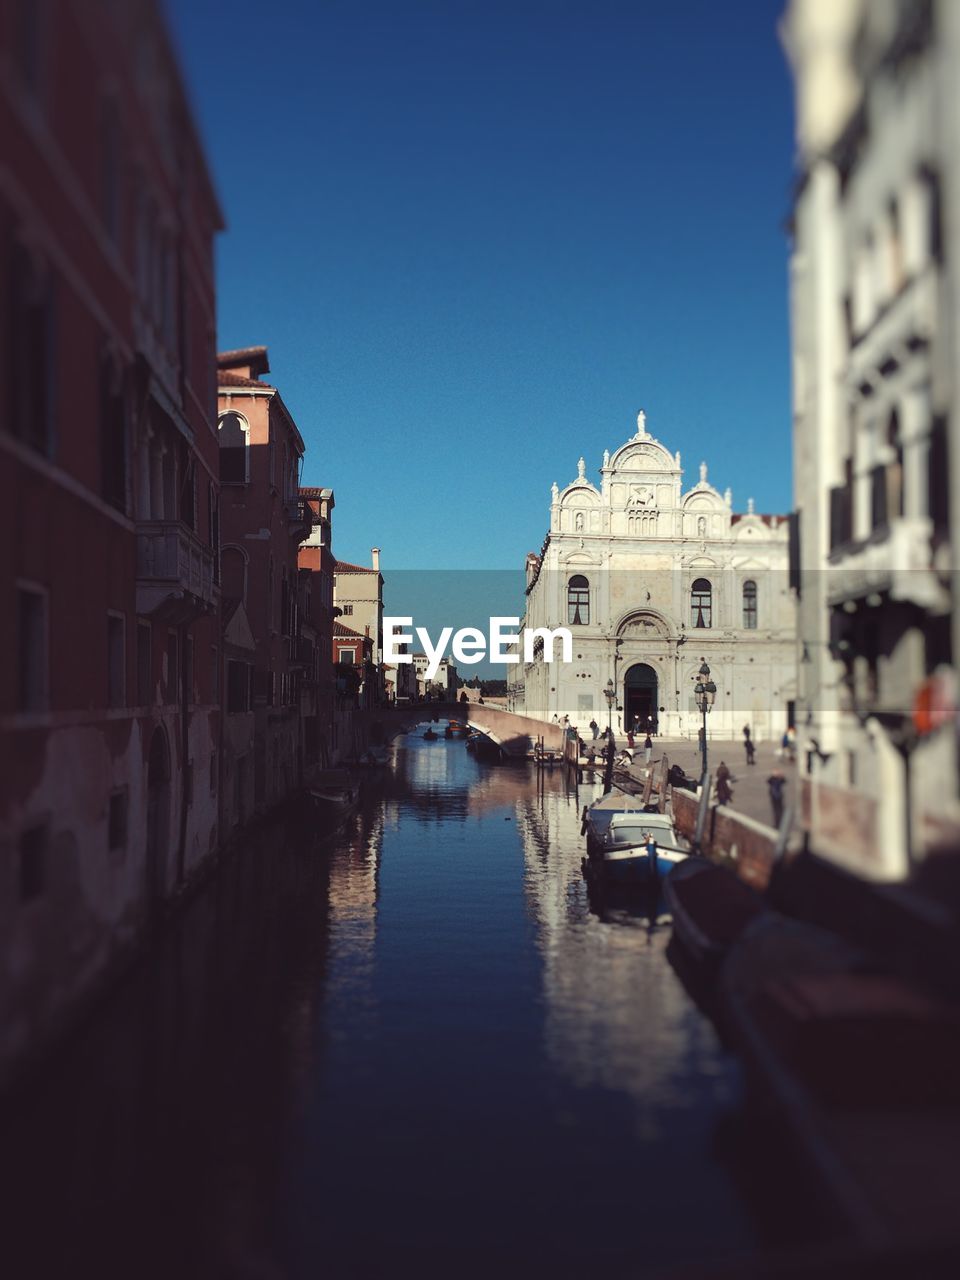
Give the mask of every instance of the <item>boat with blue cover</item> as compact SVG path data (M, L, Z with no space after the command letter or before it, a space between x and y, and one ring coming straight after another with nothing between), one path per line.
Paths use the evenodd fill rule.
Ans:
M587 811L586 830L588 842L588 856L583 866L588 878L598 876L610 882L629 884L645 884L658 882L666 878L676 865L688 858L689 846L677 833L670 815L647 811L640 804L627 809L599 808L601 801ZM619 802L630 797L617 797Z

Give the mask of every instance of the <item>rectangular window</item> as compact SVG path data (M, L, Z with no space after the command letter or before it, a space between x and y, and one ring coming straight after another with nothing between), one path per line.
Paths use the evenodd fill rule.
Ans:
M41 711L47 709L49 697L48 671L49 667L48 602L47 592L28 586L18 588L18 656L19 678L18 700L20 711Z
M242 713L249 710L249 683L248 664L238 661L229 660L226 665L227 687L227 713Z
M183 695L189 705L195 701L194 695L193 682L193 637L189 635L185 637L183 648L183 667L182 671Z
M125 692L125 621L122 615L110 615L107 619L107 652L108 674L107 705L112 708L119 708L126 705Z
M19 888L21 901L26 902L36 899L43 894L46 884L47 827L44 823L24 831L19 841Z
M578 694L578 713L592 713L594 710L594 699L592 694Z
M338 650L338 662L353 665L355 662L355 656L353 648L342 648Z
M950 504L947 441L947 419L941 416L935 419L932 427L929 446L927 473L927 513L932 521L934 532L938 539L943 539L949 536L949 520Z
M178 700L178 676L179 672L178 657L178 639L176 633L170 632L167 639L167 648L166 695L165 699L168 704L175 704Z
M844 484L829 488L830 543L831 550L841 547L851 541L853 534L853 475L852 460L848 458L844 464Z
M152 630L149 623L138 621L137 626L137 706L149 706L152 702Z
M888 520L888 499L887 468L881 464L872 468L870 475L871 519L871 529L876 531L886 527Z
M10 327L9 364L11 387L7 410L9 422L15 435L32 448L49 456L53 451L53 426L55 362L54 356L55 328L54 314L55 292L51 277L46 269L36 263L25 246L15 248L11 271L9 294L12 314Z
M103 359L100 368L100 441L101 463L101 492L104 500L122 512L127 512L127 439L126 408L121 371L113 362Z
M213 577L215 584L219 585L221 581L220 542L220 525L219 496L212 481L208 486L209 542L213 552Z
M343 616L352 616L353 614L354 608L352 604L346 604L342 606L342 612Z
M112 792L109 799L108 826L108 847L110 851L121 850L126 847L127 833L128 792L126 787Z

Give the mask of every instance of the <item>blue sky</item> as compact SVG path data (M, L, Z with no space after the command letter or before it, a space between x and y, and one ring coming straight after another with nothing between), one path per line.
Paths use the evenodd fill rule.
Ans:
M775 31L784 0L587 2L371 0L212 4L211 0L165 0L229 226L218 245L219 346L269 345L272 373L309 446L303 483L333 485L336 495L334 546L339 557L367 564L374 544L389 568L517 569L546 533L550 483L571 481L581 452L594 479L605 446L613 450L634 432L637 408L646 409L648 429L682 455L690 484L703 457L718 488L733 487L735 508L787 511L791 504L786 234L793 153L791 83Z

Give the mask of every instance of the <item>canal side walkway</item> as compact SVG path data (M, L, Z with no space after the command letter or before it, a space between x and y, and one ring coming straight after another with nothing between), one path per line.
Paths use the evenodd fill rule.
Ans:
M737 812L769 826L774 825L767 780L774 769L781 769L786 778L785 804L794 806L796 824L798 789L796 764L778 758L776 744L764 741L756 746L755 765L746 765L743 741L717 740L710 739L708 743L708 766L713 776L721 761L725 761L733 776L733 798L730 807ZM701 760L696 741L688 739L667 739L658 737L653 740L651 764L657 770L665 753L671 766L678 764L689 777L700 778ZM642 743L640 749L635 751L634 763L629 772L640 781L645 781Z

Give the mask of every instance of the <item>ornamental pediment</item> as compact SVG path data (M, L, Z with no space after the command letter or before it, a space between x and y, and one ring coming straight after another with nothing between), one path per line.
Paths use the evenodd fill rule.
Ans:
M617 637L627 640L669 639L671 634L670 625L662 615L649 610L640 610L629 614L621 620L617 627Z

